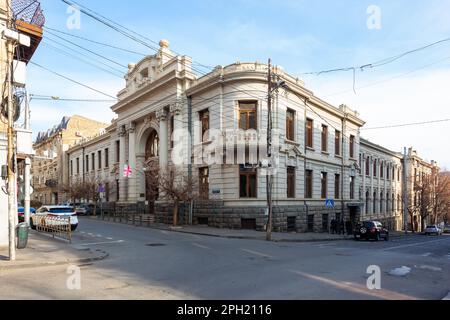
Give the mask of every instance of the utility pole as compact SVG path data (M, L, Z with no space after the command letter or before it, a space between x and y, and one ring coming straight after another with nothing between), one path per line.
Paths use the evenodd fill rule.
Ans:
M404 183L403 190L403 194L404 218L403 216L404 222L404 226L405 234L409 233L408 232L408 216L409 214L408 209L409 205L408 200L409 195L408 192L408 158L407 149L405 146L404 151L404 172L403 185Z
M31 159L28 155L25 160L24 183L24 194L25 192L24 201L24 222L30 226L30 218L31 214L30 210L31 192ZM29 106L30 102L30 97L27 92L25 102L25 113L24 117L25 119L24 124L25 130L31 130L30 121L30 110Z
M8 119L8 127L7 131L8 143L7 149L8 149L7 159L8 167L8 222L9 238L9 261L15 261L16 257L16 240L15 219L17 215L17 212L15 200L15 194L16 178L14 170L14 156L15 158L14 149L14 132L13 128L14 122L13 93L12 86L12 81L14 46L13 40L7 38L6 42L7 50L7 89L8 99L7 103ZM11 25L12 14L10 5L8 5L7 26L10 29Z
M272 70L271 59L269 59L268 66L268 110L267 143L267 148L268 164L266 180L267 188L268 218L266 240L268 241L272 241L273 217L272 194L272 174L271 170L272 162L272 109Z

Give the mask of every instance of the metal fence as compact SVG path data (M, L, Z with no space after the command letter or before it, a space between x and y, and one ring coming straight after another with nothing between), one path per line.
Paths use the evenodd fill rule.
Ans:
M155 223L156 218L155 218L153 206L142 203L129 204L103 203L97 207L95 214L98 218L103 220L112 222L128 224L136 226L149 226Z
M72 236L71 217L55 217L34 215L32 218L33 225L36 227L36 231L51 234L55 239L55 237L67 240L71 243L72 241Z

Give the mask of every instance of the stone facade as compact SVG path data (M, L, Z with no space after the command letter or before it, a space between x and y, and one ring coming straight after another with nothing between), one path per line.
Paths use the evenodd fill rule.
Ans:
M66 151L73 145L82 140L90 140L94 137L103 133L108 125L76 115L71 117L65 117L58 126L44 133L39 133L36 141L33 146L35 153L32 162L32 184L34 189L33 200L49 205L62 203L68 200L64 191L64 187L68 180L69 168L70 168Z
M148 163L156 160L161 172L176 168L191 175L198 184L197 189L203 200L194 202L193 223L207 223L214 227L264 229L267 221L266 178L267 170L273 170L274 229L282 231L316 232L327 231L332 218L354 223L363 218L385 218L392 229L399 229L401 213L392 200L392 196L397 197L403 186L392 177L394 170L401 170L402 156L360 138L360 130L365 124L358 113L343 105L335 107L315 96L301 80L288 74L280 67L272 67L277 81L285 83L275 94L272 113L273 133L272 157L268 158L266 144L268 119L267 104L268 66L260 63L235 63L226 67L218 66L210 73L198 78L193 72L190 57L173 55L167 41L161 41L159 53L145 58L137 64L130 64L125 87L118 95L119 100L112 108L118 117L104 135L93 140L79 144L67 151L69 163L85 157L81 152L94 153L109 147L112 170L103 176L104 182L117 187L117 196L109 199L121 203L154 203L148 192ZM171 201L160 195L155 204L155 216L157 221L170 223ZM378 161L376 165L383 170L383 177L364 173L365 158ZM189 221L189 210L184 205L180 210L180 221ZM69 173L69 179L76 179L89 172ZM133 172L130 177L124 177L122 169L129 166ZM381 201L365 195L382 194ZM327 200L332 200L334 205L326 205Z

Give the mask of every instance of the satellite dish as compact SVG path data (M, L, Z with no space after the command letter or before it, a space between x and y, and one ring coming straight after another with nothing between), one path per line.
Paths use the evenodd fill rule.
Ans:
M20 116L20 112L21 100L19 96L15 94L14 93L13 100L13 121L15 122L19 120ZM2 102L1 107L1 115L7 119L8 119L8 97L5 97Z

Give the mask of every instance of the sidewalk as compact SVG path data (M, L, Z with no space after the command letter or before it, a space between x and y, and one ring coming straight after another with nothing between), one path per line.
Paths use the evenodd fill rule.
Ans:
M13 270L21 269L72 264L79 264L102 260L107 258L108 254L103 251L93 251L89 248L79 249L62 240L54 239L50 236L31 231L29 236L27 249L16 251L16 261L12 262L8 261L8 247L0 247L0 271L8 270L15 269Z
M231 239L262 240L266 241L266 233L252 230L242 230L222 229L205 226L185 226L175 227L164 225L152 225L150 228L174 232L198 235ZM273 232L272 236L273 242L313 242L336 241L353 239L352 236L323 233L283 233Z

